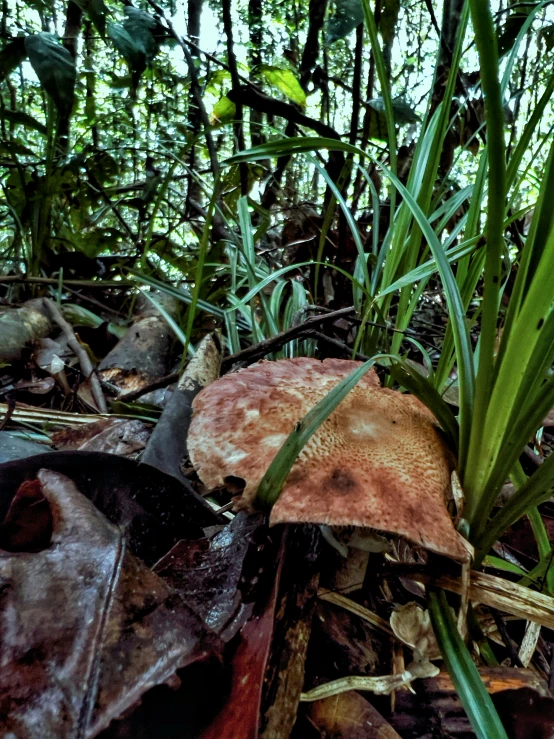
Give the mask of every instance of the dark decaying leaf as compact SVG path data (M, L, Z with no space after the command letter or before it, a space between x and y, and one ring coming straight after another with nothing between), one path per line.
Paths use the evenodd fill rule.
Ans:
M459 737L472 736L470 725L450 677L447 672L442 672L437 676L419 681L416 695L410 691L398 691L396 695L396 710L389 720L396 730L403 736L419 736L431 733L438 736ZM542 734L534 734L532 724L528 724L530 731L526 734L512 733L512 724L517 722L517 715L522 707L523 727L530 713L523 707L529 701L525 696L533 696L533 706L539 710L552 703L546 682L531 670L503 667L486 668L480 667L479 673L511 738L542 737ZM545 710L545 726L551 708ZM514 700L516 695L521 695L522 701Z
M516 690L509 690L497 693L494 697L494 703L506 729L510 739L527 739L531 737L535 739L550 739L554 734L554 700L551 695L542 696L530 688L523 688Z
M282 547L277 557L276 568L273 573L273 586L264 606L257 604L258 613L243 626L231 662L231 687L224 706L198 739L257 739L259 732L260 714L264 677L273 638L275 611L282 567L283 550Z
M46 92L53 100L61 115L68 115L73 105L76 75L75 62L70 52L61 45L57 36L46 31L25 37L25 47L32 66Z
M274 634L266 672L262 705L260 735L261 739L289 739L296 720L301 691L304 684L307 649L310 638L319 577L319 528L310 526L288 526L284 529L281 545L282 570L280 574L279 591L275 614Z
M141 459L142 463L184 481L181 466L184 456L187 452L187 438L192 416L192 402L202 388L215 380L219 375L221 364L221 344L217 334L205 336L196 348L196 353L187 366L163 411Z
M35 479L39 469L44 468L65 474L73 480L81 492L89 498L110 521L124 529L130 550L150 565L166 554L179 539L203 537L203 527L219 524L221 519L214 515L207 503L190 488L159 471L118 456L96 452L68 451L44 454L8 462L0 466L0 521L4 518L16 492L24 481Z
M156 564L154 571L174 588L182 597L203 619L209 627L227 641L235 635L252 613L254 602L251 594L253 587L263 574L262 562L267 561L262 552L267 543L267 529L263 527L264 519L260 514L249 516L241 512L231 522L212 537L193 541L181 541Z
M101 379L115 386L121 393L139 390L153 381L167 374L168 355L172 339L172 334L165 320L159 315L140 318L128 330L116 345L104 358L98 366Z
M241 629L231 659L231 687L225 703L198 739L288 739L294 725L304 678L304 665L311 626L318 574L318 529L287 526L273 535L277 549L271 547L271 568L259 572L261 587L258 591L254 615Z
M151 434L151 426L136 419L104 418L97 422L61 430L52 434L52 441L59 450L77 449L85 451L95 451L114 454L135 460L145 447Z
M0 524L0 549L9 552L37 552L47 547L50 543L52 532L52 516L50 507L42 492L41 483L37 480L31 480L23 483L18 490L4 519Z
M48 446L17 437L5 431L0 431L0 466L6 462L44 453L49 451Z
M93 737L136 703L150 688L174 679L175 672L195 662L218 655L219 642L181 598L126 549L122 531L107 520L66 476L42 469L38 474L43 494L50 504L53 520L52 543L48 548L36 553L4 554L0 560L1 595L0 634L3 668L0 674L0 734L23 739L54 737Z

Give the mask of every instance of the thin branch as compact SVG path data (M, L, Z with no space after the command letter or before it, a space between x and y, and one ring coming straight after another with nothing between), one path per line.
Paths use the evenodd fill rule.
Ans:
M90 359L86 351L76 337L73 329L69 323L64 319L56 304L51 300L47 298L43 298L43 302L50 313L52 319L63 332L67 340L68 345L77 357L83 373L86 378L90 379L92 394L98 409L100 413L105 414L109 411L102 391L101 386Z
M255 345L246 348L233 355L223 358L222 363L223 366L229 366L238 362L255 360L281 348L286 343L313 330L315 326L320 326L325 323L341 318L349 316L355 312L355 307L347 307L320 316L316 316L308 319L304 322L288 329Z

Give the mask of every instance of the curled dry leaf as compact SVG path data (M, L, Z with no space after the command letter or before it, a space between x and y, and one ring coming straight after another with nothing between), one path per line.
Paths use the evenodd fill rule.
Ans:
M3 666L0 675L0 735L29 739L52 737L93 737L113 720L135 705L150 687L174 680L175 671L218 652L219 642L200 620L166 584L126 550L122 530L108 522L87 498L80 494L70 479L56 472L41 470L38 477L52 512L53 528L50 547L39 552L0 553L0 590L2 594L2 608L0 612L0 648Z
M469 555L444 505L450 493L450 477L454 462L431 412L413 396L380 387L376 372L366 374L306 444L286 481L281 494L271 513L271 523L318 523L336 526L363 526L402 536L430 550L466 562ZM226 477L244 478L246 484L240 506L248 507L253 504L259 483L279 449L295 426L317 402L361 363L348 360L300 358L275 362L260 362L235 374L226 375L203 390L194 401L194 415L187 442L191 459L200 477L209 488L223 485Z
M429 659L437 659L442 656L434 634L428 610L424 610L414 601L397 608L391 615L390 624L396 637L401 641Z

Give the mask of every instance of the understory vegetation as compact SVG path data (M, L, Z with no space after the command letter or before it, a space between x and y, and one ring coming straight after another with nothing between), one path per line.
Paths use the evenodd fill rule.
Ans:
M220 329L226 359L268 341L270 359L337 356L363 360L353 375L340 383L293 433L259 487L261 501L274 501L301 448L364 372L375 366L385 385L411 391L433 411L455 456L464 503L459 503L457 529L468 540L474 570L486 566L554 599L553 549L540 507L554 492L554 456L543 439L544 422L554 405L554 12L551 0L536 2L465 0L316 0L180 1L5 0L0 11L0 236L1 284L6 304L43 294L65 303L100 282L107 303L117 295L118 309L130 314L140 291L171 325L182 368L208 332ZM443 656L477 736L507 737L475 664L491 656L466 644L451 612L465 608L438 588L429 591L429 609ZM503 558L495 543L525 515L530 519L539 555L531 571ZM355 320L286 335L310 318L352 307ZM176 313L164 308L163 294L179 302ZM468 617L475 644L476 618L470 605ZM513 494L498 505L509 479ZM102 311L89 303L90 315Z

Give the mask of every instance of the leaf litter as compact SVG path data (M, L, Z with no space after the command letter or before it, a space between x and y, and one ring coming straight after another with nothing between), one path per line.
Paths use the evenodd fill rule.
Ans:
M470 735L469 725L434 647L425 607L425 584L432 581L460 593L460 566L437 556L438 551L463 561L467 556L451 536L446 547L433 535L422 538L373 518L365 535L344 517L349 506L339 508L340 528L313 495L300 515L284 508L284 493L269 522L296 521L331 524L330 535L308 526L268 525L263 513L252 513L256 485L283 438L325 391L310 392L307 372L296 385L290 374L267 391L257 379L281 363L262 363L219 380L218 340L204 351L191 376L174 389L151 442L152 422L71 411L88 411L95 402L66 341L53 342L42 328L42 354L31 356L26 335L15 355L32 369L12 378L14 396L33 404L16 402L10 432L22 422L54 423L45 440L56 447L76 450L25 457L33 447L13 447L21 458L0 465L1 651L5 667L1 678L0 715L8 730L18 736L148 736L249 737L373 736ZM548 736L552 713L548 679L551 654L550 599L496 575L472 573L468 592L482 633L491 635L498 666L478 668L512 736L522 736L532 720L536 736ZM159 377L175 378L154 329L151 344L148 329L130 364L116 361L129 352L107 344L103 391L116 407L118 395L158 386ZM204 398L232 388L242 376L251 379L226 395L250 418L269 407L269 445L259 427L253 436L259 452L258 466L241 465L241 424L230 414L217 422L222 405L206 423L204 442L187 433L192 411L206 402L194 399L205 384ZM435 420L409 396L380 388L376 374L366 375L363 403L359 386L345 405L353 415L369 399L402 398L395 414L416 413L414 444L423 426L436 427ZM451 458L438 430L433 454L444 466L441 518L449 517ZM505 636L522 644L520 653L531 669L510 667ZM507 631L491 632L491 607L501 607ZM65 414L32 397L34 387L41 387L47 402L57 393ZM398 428L385 435L390 459L401 446ZM187 445L203 484L180 462ZM241 492L246 504L237 516L222 513ZM318 360L295 360L292 365L318 376ZM347 467L345 447L333 447L327 457ZM347 374L356 363L331 358L326 364ZM139 313L126 338L128 344L146 319ZM198 454L215 465L217 479L207 476ZM533 569L534 552L519 553L524 568ZM160 366L140 359L150 345ZM282 412L286 396L298 404L293 414ZM262 342L257 357L271 351L271 342ZM429 474L420 477L419 490L429 487ZM229 435L218 450L219 432Z

